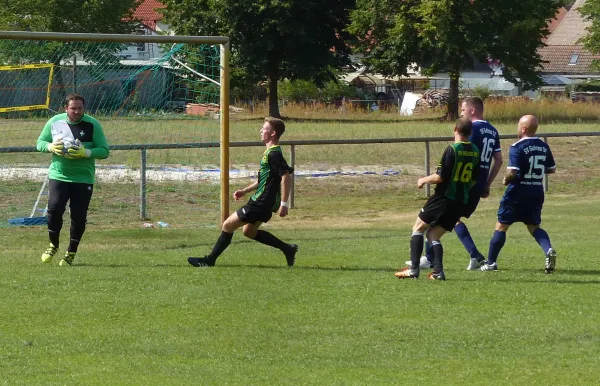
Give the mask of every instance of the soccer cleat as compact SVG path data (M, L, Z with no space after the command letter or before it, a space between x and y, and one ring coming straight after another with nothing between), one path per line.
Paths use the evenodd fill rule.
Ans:
M478 270L484 263L485 265L485 258L481 255L480 255L476 258L470 258L470 260L467 270Z
M407 267L399 271L395 272L395 276L399 279L418 279L419 275L419 269L413 270Z
M428 279L432 280L436 280L445 281L446 279L445 275L443 271L442 271L438 273L431 272L428 276Z
M419 266L420 269L424 269L433 268L433 263L428 260L426 256L422 256L420 259ZM413 265L412 264L411 260L409 260L405 262L405 264L407 267L411 267Z
M41 261L44 263L50 263L57 251L57 247L50 243L48 247L41 257Z
M491 264L487 264L487 262L484 262L479 269L482 271L496 271L498 270L497 263L495 262Z
M75 258L76 253L74 252L69 252L67 251L63 259L59 262L59 266L68 266L72 265L73 261Z
M546 254L545 263L545 273L548 273L546 274L552 273L555 269L557 253L551 247Z
M298 250L298 245L294 244L290 244L290 249L285 254L286 259L288 267L292 267L294 265L295 261L295 256Z
M215 262L211 260L206 256L204 258L190 257L188 257L188 263L195 267L211 267L215 265Z

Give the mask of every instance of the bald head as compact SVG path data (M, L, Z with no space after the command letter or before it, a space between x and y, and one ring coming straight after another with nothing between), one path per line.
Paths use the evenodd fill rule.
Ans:
M538 127L538 119L533 115L525 115L520 119L518 125L519 127L519 131L523 133L526 136L531 136L535 135L536 132Z

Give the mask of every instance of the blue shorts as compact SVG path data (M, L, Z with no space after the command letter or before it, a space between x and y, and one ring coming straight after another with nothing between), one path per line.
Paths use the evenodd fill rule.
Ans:
M504 196L501 200L498 212L498 223L510 225L516 222L521 222L527 225L539 225L541 222L541 214L543 203L543 198L528 199L518 202Z

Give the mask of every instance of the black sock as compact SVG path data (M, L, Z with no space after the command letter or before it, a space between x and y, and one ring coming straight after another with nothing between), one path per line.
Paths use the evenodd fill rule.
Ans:
M70 252L77 252L78 246L80 242L80 240L72 239L70 239L70 242L67 251Z
M410 242L410 249L411 265L412 263L411 269L418 269L419 267L421 255L423 251L424 244L424 238L423 233L413 233Z
M277 238L277 237L266 231L258 230L254 239L255 240L263 244L279 249L284 252L290 249L289 244L286 243Z
M216 243L211 252L207 257L214 262L229 245L233 237L233 233L228 233L222 230L221 234L217 240Z
M57 231L49 230L48 235L49 233L49 239L52 244L57 248L59 247L60 231Z
M443 271L443 249L442 244L438 241L434 242L432 246L433 252L433 256L434 258L433 263L434 267L433 268L433 272L437 274Z

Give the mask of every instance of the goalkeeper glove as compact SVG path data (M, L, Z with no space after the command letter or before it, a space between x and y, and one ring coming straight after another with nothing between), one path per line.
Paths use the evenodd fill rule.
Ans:
M73 146L69 148L67 154L69 159L70 158L76 159L83 158L89 158L91 155L91 150L85 148L83 144L79 143L78 144Z
M47 145L47 151L55 154L62 157L64 155L63 152L63 144L62 140L57 140Z

